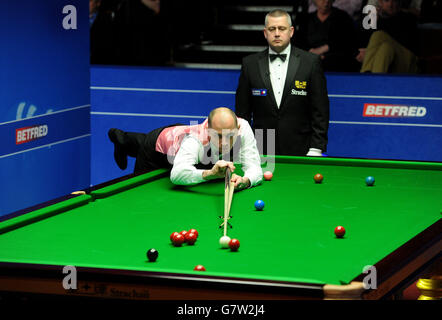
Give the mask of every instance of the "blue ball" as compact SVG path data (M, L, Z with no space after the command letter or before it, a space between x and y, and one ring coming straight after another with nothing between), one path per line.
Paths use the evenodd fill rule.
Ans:
M375 181L374 177L370 176L368 176L365 181L366 181L367 186L373 186L375 182Z
M264 208L265 205L264 201L260 200L256 200L258 201L255 201L255 208L260 211Z

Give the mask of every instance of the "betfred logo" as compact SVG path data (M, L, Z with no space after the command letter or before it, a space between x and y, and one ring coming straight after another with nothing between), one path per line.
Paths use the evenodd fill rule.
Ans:
M16 129L16 145L29 142L43 137L47 135L48 133L48 126L46 125L38 125L34 126L26 127Z
M394 118L399 117L424 117L427 112L426 108L421 106L409 106L397 105L375 104L364 104L363 117L390 117Z

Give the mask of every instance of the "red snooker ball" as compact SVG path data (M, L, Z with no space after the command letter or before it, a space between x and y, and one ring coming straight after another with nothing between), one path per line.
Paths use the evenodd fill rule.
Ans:
M268 171L267 171L265 172L264 173L264 179L268 181L269 181L271 180L273 176L272 172Z
M192 233L194 233L196 236L197 238L199 234L197 230L195 229L191 229L187 232Z
M231 239L229 243L229 246L232 251L237 251L240 246L240 244L239 240L235 239Z
M185 230L181 231L180 233L184 238L185 236L185 235L189 232Z
M173 243L173 238L180 233L176 232L173 232L170 236L171 243L172 241Z
M186 232L185 238L185 242L189 244L189 245L193 245L196 241L197 240L197 236L196 234L192 232L188 232L187 234Z
M177 246L181 246L185 241L185 239L183 235L182 234L178 234L176 235L175 235L172 241L173 245L179 247Z
M205 267L201 265L197 265L196 267L195 265L194 271L206 271Z
M321 183L323 181L323 177L322 174L319 173L314 176L314 181L317 183Z
M340 226L337 226L334 231L334 232L336 236L336 237L341 238L344 236L346 231L344 227Z

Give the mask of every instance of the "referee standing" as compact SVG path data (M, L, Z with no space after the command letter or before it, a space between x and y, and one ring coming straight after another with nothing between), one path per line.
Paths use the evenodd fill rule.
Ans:
M264 32L269 48L263 51L244 58L236 94L236 102L235 111L238 116L249 121L256 134L258 128L264 131L264 150L259 150L266 154L274 150L277 155L314 156L321 156L327 147L327 136L329 120L329 102L325 78L321 65L320 57L302 50L291 45L290 41L294 32L290 16L287 12L280 10L273 10L266 15ZM266 141L267 132L270 128L275 130L274 148L268 148L272 141Z

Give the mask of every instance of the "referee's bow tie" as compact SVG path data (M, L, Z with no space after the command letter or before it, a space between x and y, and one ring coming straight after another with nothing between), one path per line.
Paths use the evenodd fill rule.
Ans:
M284 62L286 60L287 54L269 54L270 60L273 61L277 58L279 58Z

